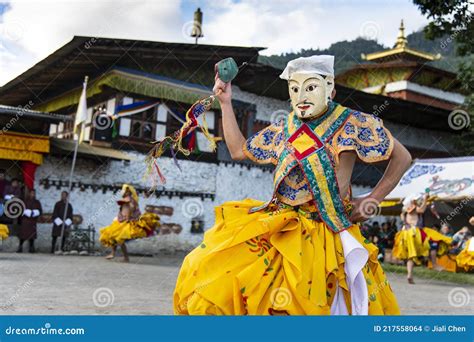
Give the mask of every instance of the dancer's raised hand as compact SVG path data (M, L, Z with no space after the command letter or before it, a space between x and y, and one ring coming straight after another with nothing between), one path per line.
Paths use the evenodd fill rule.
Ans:
M225 103L229 103L231 102L232 94L231 83L226 83L219 79L218 75L216 72L215 79L215 83L213 89L213 91L217 98L221 104Z

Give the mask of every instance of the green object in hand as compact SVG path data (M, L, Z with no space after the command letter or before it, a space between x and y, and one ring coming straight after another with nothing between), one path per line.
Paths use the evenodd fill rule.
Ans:
M219 78L224 82L227 83L231 81L235 78L238 73L239 69L234 59L230 57L229 57L218 62L215 66L215 68Z

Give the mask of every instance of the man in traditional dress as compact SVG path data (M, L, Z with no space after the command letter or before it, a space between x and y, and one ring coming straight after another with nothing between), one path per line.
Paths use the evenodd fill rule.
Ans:
M34 241L37 237L37 222L42 213L42 207L40 201L36 199L36 194L34 189L30 189L27 199L23 202L25 202L25 208L21 220L19 232L19 246L17 252L22 254L23 250L23 244L27 239L29 242L29 252L34 254L35 250Z
M5 208L7 211L10 203L14 207L17 200L21 199L23 196L23 192L18 179L17 178L13 178L10 183L3 181L4 188L1 194ZM7 216L3 218L5 223L10 224L11 229L14 233L18 232L19 222L22 219L18 217L10 218Z
M225 203L216 209L216 225L206 233L203 242L185 258L178 278L174 295L174 310L178 314L329 315L347 314L356 315L399 314L397 302L377 258L377 248L361 235L358 222L366 220L373 210L396 185L411 163L410 153L390 134L379 118L342 106L334 101L334 56L313 56L290 61L280 77L288 82L288 88L293 110L285 120L272 124L247 140L242 135L231 104L232 92L231 85L223 82L216 76L214 91L221 105L225 141L233 160L250 159L259 164L275 164L274 191L271 199L265 203L250 199ZM383 176L367 198L351 199L350 181L353 168L357 159L367 163L390 161Z
M11 199L14 197L18 198L22 197L22 190L18 179L14 177L11 181L11 184L6 184L4 190L3 194L4 198L6 201Z
M4 169L0 169L0 200L3 200L4 196L5 188L9 185L8 182L5 177L5 171Z
M63 253L66 239L67 235L68 237L69 230L73 222L73 209L72 205L68 201L68 192L64 190L61 194L61 199L55 204L52 217L53 222L52 235L52 242L51 253L55 253L57 240L62 234L61 249ZM67 212L64 218L66 204L67 202Z
M5 188L8 184L7 180L5 178L5 171L4 169L0 169L0 202L3 206L3 196ZM9 234L9 230L8 226L4 224L0 224L0 240L4 240L8 238ZM4 215L1 215L0 220L2 220L3 216Z

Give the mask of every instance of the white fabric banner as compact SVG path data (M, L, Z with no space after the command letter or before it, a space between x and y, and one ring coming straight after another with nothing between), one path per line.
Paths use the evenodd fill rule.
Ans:
M412 195L417 194L421 195L428 189L431 196L436 196L443 200L448 200L461 199L474 196L474 157L462 157L458 158L426 159L415 160L414 164L409 169L395 188L386 198L386 200L400 200Z

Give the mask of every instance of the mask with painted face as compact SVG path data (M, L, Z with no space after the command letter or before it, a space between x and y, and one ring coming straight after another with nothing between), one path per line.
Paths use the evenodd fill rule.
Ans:
M328 109L328 104L331 99L332 92L334 88L334 79L330 76L322 77L324 76L314 73L304 73L294 72L288 81L289 93L292 106L295 113L299 118L306 119L310 119L315 118L323 114Z
M326 111L334 89L334 56L326 55L317 55L315 56L298 58L289 62L280 77L288 81L290 99L295 113L299 117L303 119L310 119L315 118L321 115Z

